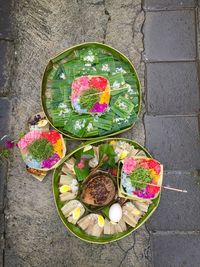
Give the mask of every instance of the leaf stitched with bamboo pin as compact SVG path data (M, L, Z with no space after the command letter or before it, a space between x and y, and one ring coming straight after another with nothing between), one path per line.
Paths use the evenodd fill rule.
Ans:
M89 89L83 92L80 96L80 102L81 108L89 110L92 109L92 108L96 102L98 102L100 98L100 94L96 94L99 93L99 90L95 88L90 88L92 89Z
M53 151L54 151L53 146L46 138L42 138L37 140L36 140L31 143L28 148L30 153L35 160L41 161L48 158L52 155Z
M147 186L146 185L146 184L151 182L152 179L151 178L149 170L147 170L143 168L139 168L135 170L134 171L130 176L131 183L134 188L138 189L142 189Z

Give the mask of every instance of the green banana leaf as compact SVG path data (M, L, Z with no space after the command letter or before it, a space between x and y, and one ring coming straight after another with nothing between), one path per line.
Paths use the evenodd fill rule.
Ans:
M137 120L141 106L141 95L140 82L138 76L134 67L127 57L115 49L105 44L94 42L88 42L69 48L52 58L50 60L44 72L41 85L41 97L42 107L45 114L51 125L57 130L67 137L75 139L90 140L102 136L106 137L115 135L131 129ZM84 131L75 132L73 128L74 122L72 121L68 121L68 115L63 115L66 119L65 124L63 117L59 117L60 115L57 108L59 104L66 103L68 110L70 103L66 101L70 101L71 85L73 79L83 75L101 75L105 77L109 80L111 87L115 82L121 84L120 88L111 92L111 98L110 102L111 108L115 101L119 96L124 97L127 93L130 98L129 100L131 104L132 114L134 114L134 119L128 114L126 114L114 107L107 114L114 111L114 115L117 119L118 115L123 118L129 116L129 120L126 120L126 124L118 125L112 121L104 126L104 121L100 121L99 124L94 122L93 126L94 130L90 132ZM84 64L84 58L86 55L86 49L93 50L94 60L91 64L93 68L88 68ZM120 70L121 67L126 73L117 73L113 75L114 70ZM50 100L47 96L47 89L52 91L52 97ZM109 70L109 72L102 70L102 67L105 62ZM93 117L92 115L89 122L93 124ZM117 127L111 127L110 124L117 125ZM65 75L61 80L60 76L61 74ZM131 84L131 90L127 85ZM82 70L84 65L85 71ZM83 116L78 114L80 118Z
M147 212L139 221L135 228L131 227L127 230L124 232L112 235L104 236L100 237L96 237L88 235L78 227L68 222L66 218L64 216L61 211L61 207L64 205L60 202L59 195L59 185L58 187L59 179L60 175L59 174L63 164L65 161L76 153L80 151L84 147L89 144L98 145L106 141L110 141L114 140L125 141L129 143L134 146L134 147L144 151L146 155L146 156L151 158L151 156L147 150L142 146L134 141L124 138L99 138L99 139L91 141L86 142L78 147L77 148L67 155L63 159L60 164L54 171L52 184L55 203L59 216L61 219L66 228L77 237L82 240L92 243L103 244L112 242L123 238L127 236L136 230L145 223L148 219L153 213L157 207L159 203L160 199L160 192L157 198L153 199L152 203L151 203ZM105 206L105 212L104 210L105 217L108 212L107 211Z

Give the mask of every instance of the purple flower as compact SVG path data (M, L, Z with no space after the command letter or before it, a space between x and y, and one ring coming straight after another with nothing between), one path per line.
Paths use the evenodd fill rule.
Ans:
M8 140L6 140L4 144L5 146L5 148L10 149L12 149L15 145L14 141Z
M147 191L146 188L145 189L133 191L135 192L133 193L139 197L146 199L152 198L156 195L154 194L152 194Z
M93 107L90 111L91 112L98 112L102 113L106 111L104 110L106 110L108 105L106 104L101 104L98 102L96 102Z
M60 156L59 158L58 154L55 153L53 154L47 159L42 161L42 168L47 168L49 169L55 165L60 159Z

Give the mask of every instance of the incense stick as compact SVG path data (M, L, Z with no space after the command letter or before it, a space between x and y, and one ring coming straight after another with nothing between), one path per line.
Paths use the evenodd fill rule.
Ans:
M116 88L116 89L113 89L108 91L104 91L103 92L101 91L101 92L97 92L97 93L90 94L86 96L82 96L83 97L93 96L94 95L102 94L102 93L107 92L109 93L109 92L113 92L113 91L120 91L120 90L123 90L123 87L122 88ZM71 100L67 100L68 101L70 102ZM66 101L66 100L65 100Z
M153 186L161 188L159 187L161 187L165 189L179 192L187 193L187 190L177 189L179 188L174 188L167 186L161 186L150 183L148 183L140 181L134 181L134 182L142 184L150 185Z

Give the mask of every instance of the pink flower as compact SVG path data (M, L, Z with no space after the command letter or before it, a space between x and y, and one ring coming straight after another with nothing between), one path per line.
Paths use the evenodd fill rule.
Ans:
M75 79L72 84L72 89L71 100L73 103L76 99L81 93L89 88L89 77L87 76L82 76L80 77Z
M85 165L84 162L84 160L82 158L79 163L78 162L77 166L79 169L83 169Z
M136 160L134 158L130 157L131 158L126 158L124 161L123 165L123 169L126 174L129 174L133 172L137 164Z
M41 136L41 132L37 130L33 130L33 131L28 132L25 136L21 138L21 140L17 143L19 144L17 144L20 149L24 149L25 148L33 141L37 139Z
M149 169L148 161L144 160L143 159L140 163L140 166L146 169Z

